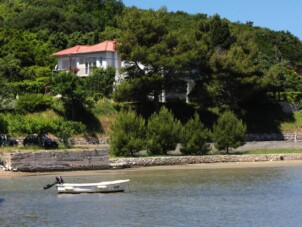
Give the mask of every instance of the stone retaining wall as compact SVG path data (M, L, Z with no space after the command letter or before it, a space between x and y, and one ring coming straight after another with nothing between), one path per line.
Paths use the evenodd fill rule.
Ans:
M248 162L267 161L271 161L294 160L302 160L302 154L271 154L267 155L219 155L197 156L180 156L166 157L132 158L120 158L110 159L110 164L112 168L120 168L141 167L149 166L172 165L196 164L207 163L212 163L235 162Z
M4 162L5 170L18 171L28 172L37 171L54 171L77 170L91 170L108 169L110 168L109 161L108 153L107 149L90 149L92 150L77 151L73 150L63 151L54 151L32 152L26 152L6 153L2 154L2 158Z
M248 142L263 141L280 141L297 142L302 141L302 133L287 133L283 134L279 133L259 134L253 133L255 134L247 134L246 137L246 141ZM71 143L74 145L82 145L101 144L108 144L108 138L98 137L75 137L71 139ZM23 142L24 137L18 137L16 138L15 138L21 145ZM58 141L58 138L52 138L54 139Z
M286 133L284 134L272 133L270 134L247 134L246 139L247 142L256 141L288 141L293 142L302 141L302 133Z

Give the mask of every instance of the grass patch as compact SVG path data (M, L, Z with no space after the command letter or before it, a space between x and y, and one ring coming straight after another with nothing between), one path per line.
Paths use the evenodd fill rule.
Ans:
M293 117L294 118L293 121L287 122L283 122L280 127L282 132L287 133L302 132L302 113L300 112L294 112Z
M1 147L1 153L12 153L24 151L26 150L22 147Z
M107 135L110 130L110 126L112 122L115 118L118 112L118 104L117 104L112 101L108 99L103 99L98 101L92 111L102 127L102 131L100 132L95 132L99 134Z
M54 151L71 150L80 149L82 148L72 147L68 147L63 144L60 141L59 146L57 149L53 148L46 148L48 149L35 145L27 146L23 146L20 142L18 146L13 146L1 147L1 152L3 153L7 153L24 152L35 152L50 151Z
M240 155L245 154L247 155L252 154L284 154L298 153L302 153L302 149L258 149L255 150L239 151L230 152L230 154L236 154Z
M118 111L117 110L117 104L112 101L113 100L105 99L101 99L103 100L99 100L95 105L93 109L93 111L96 115L101 116L112 116L116 115Z
M39 118L45 118L53 120L59 119L60 117L60 115L59 115L53 110L50 109L42 112L36 113L38 112L26 114L28 115Z

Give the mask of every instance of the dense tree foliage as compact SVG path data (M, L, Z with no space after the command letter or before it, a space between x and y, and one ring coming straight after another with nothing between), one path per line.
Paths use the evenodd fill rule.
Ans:
M0 8L0 12L2 12L3 22L4 27L9 27L28 30L35 32L46 29L52 32L62 32L66 34L70 34L74 32L89 32L95 30L103 31L106 26L115 26L114 16L121 13L124 7L122 1L108 0L69 0L65 1L55 0L47 0L43 1L37 0L34 1L4 0Z
M0 13L1 17L0 30L0 78L9 81L22 81L26 79L34 80L39 77L48 76L55 65L56 58L50 57L52 53L58 50L78 44L95 44L109 37L113 39L117 36L113 34L108 35L108 31L113 31L116 24L115 16L120 14L124 8L122 1L108 0L94 0L90 1L80 0L70 0L66 1L50 0L43 1L37 0L33 1L5 0L0 2Z
M122 17L120 17L118 22L119 28L123 31L118 41L120 44L119 49L121 58L125 61L125 68L127 72L127 79L136 81L135 83L146 80L150 81L147 85L149 88L142 95L147 95L152 91L155 101L159 101L159 94L162 87L162 81L161 76L163 73L167 74L165 71L166 65L173 62L172 55L174 45L173 42L176 37L168 36L168 32L166 27L167 23L167 14L165 10L156 11L150 10L146 11L142 11L135 8L128 9L125 9ZM170 47L167 42L170 38ZM137 78L143 78L143 80L137 80ZM168 62L168 55L170 59Z
M286 31L273 31L265 28L253 27L253 22L241 23L233 23L217 15L209 16L202 14L191 15L184 12L170 12L164 7L158 10L141 10L134 7L126 8L121 0L1 0L0 6L0 112L9 111L33 112L50 107L52 102L63 103L63 110L59 113L67 119L79 120L79 113L90 108L91 100L95 101L103 96L108 97L114 89L112 96L116 101L145 103L153 100L158 112L162 91L168 91L173 84L184 84L189 81L196 84L188 96L190 101L199 112L214 109L218 111L231 110L242 115L244 120L253 115L249 105L256 102L258 98L276 97L281 100L281 95L288 97L293 102L299 102L302 85L301 77L302 67L302 41ZM118 86L112 87L114 76L113 69L104 70L96 69L91 76L85 80L70 74L53 74L52 70L56 64L56 59L50 55L56 51L80 44L95 44L107 39L117 39L119 55L125 62L125 80ZM62 98L58 101L42 100L44 92L53 95L61 94ZM164 153L173 146L165 144L155 152ZM190 128L194 126L191 121L186 127ZM149 140L149 146L158 144ZM15 97L21 97L16 105ZM152 148L152 153L158 148Z
M52 92L57 95L59 95L62 101L65 108L65 116L69 119L75 120L78 118L78 114L81 110L85 109L86 106L90 104L89 100L87 98L87 92L84 88L84 81L71 72L65 73L67 72L61 72L53 77L52 84Z
M156 101L161 90L165 89L170 80L185 80L192 79L196 85L190 94L190 100L203 108L214 106L223 109L239 109L257 93L265 91L285 91L286 89L280 90L280 85L276 80L276 72L271 73L275 65L279 65L282 60L288 63L282 66L287 73L282 74L285 80L281 81L283 87L285 81L290 84L298 82L289 71L299 69L301 58L301 42L295 37L289 33L281 32L274 32L267 29L255 28L250 24L244 25L230 22L217 15L210 17L200 14L190 16L182 12L168 14L165 8L155 11L151 10L143 11L136 8L127 8L118 20L118 27L122 32L118 38L120 55L126 62L125 70L128 76L121 87L117 89L116 99L122 101L142 101L151 96ZM295 51L291 48L299 48ZM178 22L183 19L183 23Z
M16 112L21 113L31 113L43 111L49 108L51 108L51 106L53 103L53 99L50 95L36 94L26 94L24 95L19 97L18 101L17 99L15 110L16 108Z

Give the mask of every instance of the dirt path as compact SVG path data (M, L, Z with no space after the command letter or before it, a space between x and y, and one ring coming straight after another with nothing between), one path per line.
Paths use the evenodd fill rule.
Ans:
M235 150L240 150L240 151L244 150L248 150L265 149L302 149L302 142L298 142L282 141L259 141L255 142L247 142L245 145L238 148Z

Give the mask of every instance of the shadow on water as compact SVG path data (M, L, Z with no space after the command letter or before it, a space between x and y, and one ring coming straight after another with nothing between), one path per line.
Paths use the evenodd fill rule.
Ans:
M4 204L5 199L1 198L0 199L0 206L2 206L3 202Z

